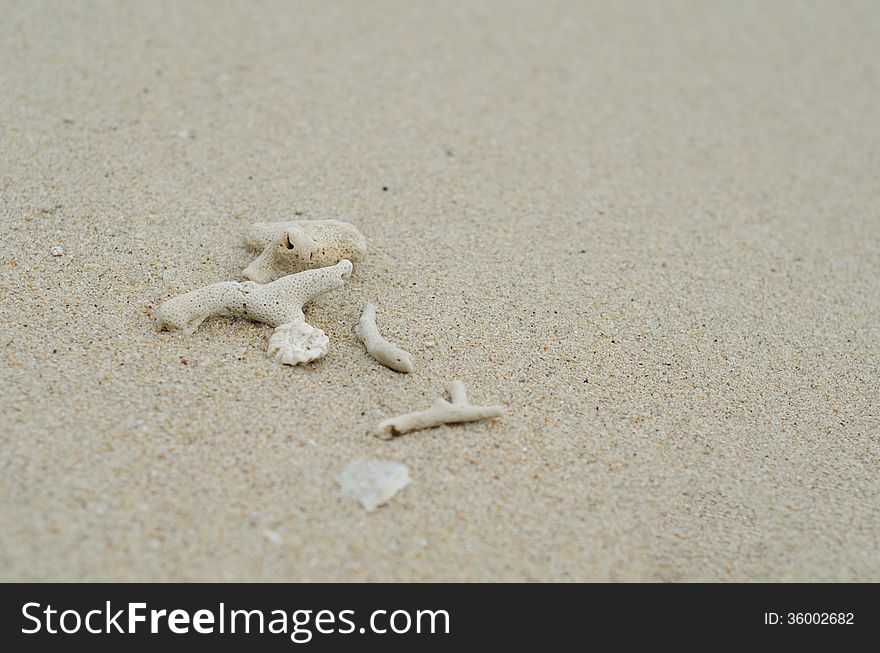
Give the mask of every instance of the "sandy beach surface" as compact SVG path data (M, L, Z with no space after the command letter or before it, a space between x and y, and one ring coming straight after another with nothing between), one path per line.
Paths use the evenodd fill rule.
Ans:
M880 6L875 2L37 2L3 1L0 32L0 575L3 580L880 580ZM331 337L331 353L309 367L282 367L265 355L272 328L226 317L207 322L192 336L157 332L154 312L162 300L208 283L236 278L252 258L241 237L249 222L311 218L351 220L366 234L371 250L346 287L320 297L305 315ZM376 421L429 405L453 377L465 381L473 402L505 404L505 419L411 433L389 443L366 435ZM406 463L413 482L374 514L342 495L334 477L358 456ZM376 364L350 332L367 300L376 302L381 331L414 353L415 373L403 376Z

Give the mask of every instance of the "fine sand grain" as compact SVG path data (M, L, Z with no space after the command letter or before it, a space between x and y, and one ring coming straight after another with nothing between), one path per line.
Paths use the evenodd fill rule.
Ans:
M0 22L0 551L1 579L272 580L880 580L880 65L880 9L876 2L125 2L6 2ZM370 252L345 288L320 297L305 314L332 339L330 354L307 367L280 366L265 354L272 328L229 318L207 321L193 337L155 332L155 307L174 294L237 276L254 256L242 243L251 221L326 219L350 220L368 237ZM386 443L366 433L383 418L429 405L450 378L462 379L474 404L504 404L504 419L416 432ZM405 463L413 483L371 515L341 493L335 477L356 457ZM351 332L367 300L383 307L382 334L414 355L415 371L403 376L377 364Z

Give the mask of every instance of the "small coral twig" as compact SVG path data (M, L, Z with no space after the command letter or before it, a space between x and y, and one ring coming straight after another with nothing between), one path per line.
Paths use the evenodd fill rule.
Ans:
M504 415L504 409L501 405L487 406L475 406L469 404L465 388L461 381L452 380L447 387L452 403L439 397L429 409L400 415L380 422L373 430L374 435L383 439L391 439L399 435L412 431L433 427L438 425L468 422L500 417Z
M351 275L353 263L343 259L336 265L286 276L271 283L260 285L252 281L216 283L170 299L159 307L157 314L161 328L181 330L190 335L210 316L234 314L277 327L282 324L303 322L304 318L302 307L318 295L344 285L343 277Z
M378 332L375 320L375 306L371 303L367 303L364 309L358 325L355 330L358 336L364 344L369 354L376 360L387 367L399 372L408 373L413 370L413 363L411 354L383 338Z

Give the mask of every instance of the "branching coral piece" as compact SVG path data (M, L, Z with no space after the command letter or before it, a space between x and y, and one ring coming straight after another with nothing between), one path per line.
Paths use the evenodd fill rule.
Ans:
M280 277L305 270L331 266L344 259L358 263L366 254L366 240L354 225L336 220L303 220L297 221L270 223L257 223L250 226L245 238L247 245L262 252L242 273L244 277L258 283L268 283Z
M371 303L367 303L364 309L358 325L355 330L358 336L364 344L369 354L376 360L387 367L398 372L408 373L413 370L413 363L411 354L383 338L378 332L375 320L375 306Z
M383 439L391 439L399 435L412 431L433 427L438 425L468 422L500 417L504 415L504 409L501 405L487 406L474 406L469 403L464 385L461 381L453 380L447 385L447 390L450 396L451 402L438 398L429 409L405 414L382 421L373 430L374 435Z
M305 322L289 323L278 326L269 341L268 354L274 357L276 361L288 365L295 365L312 361L326 354L329 349L329 339L322 330L314 327Z
M161 305L156 312L161 328L181 330L190 335L210 316L234 314L274 326L290 323L298 323L304 321L303 306L320 294L344 285L343 277L349 276L352 271L352 262L344 259L335 265L286 276L271 283L260 285L252 281L216 283L170 299Z

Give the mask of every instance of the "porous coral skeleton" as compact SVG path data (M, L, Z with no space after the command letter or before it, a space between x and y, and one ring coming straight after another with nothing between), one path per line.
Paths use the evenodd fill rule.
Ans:
M260 255L241 273L245 278L261 283L268 283L280 277L305 270L331 266L343 259L358 263L366 254L366 239L353 224L336 220L302 220L271 223L256 223L250 226L245 237L246 243L253 249L260 250Z
M283 363L292 364L313 360L327 352L329 342L323 332L305 323L302 307L320 294L344 286L343 278L351 275L352 263L344 258L335 265L286 276L263 286L254 282L220 282L172 298L161 305L157 311L160 328L176 329L190 335L209 317L223 315L238 315L254 321L265 323L277 328L270 342L269 352Z

